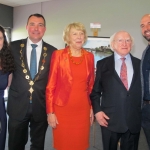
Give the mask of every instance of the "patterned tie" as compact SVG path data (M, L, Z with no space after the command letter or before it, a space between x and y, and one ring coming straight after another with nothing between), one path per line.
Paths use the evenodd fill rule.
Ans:
M121 69L120 74L121 81L122 81L127 90L128 90L128 86L127 73L127 67L125 63L125 59L127 58L120 58L122 61Z
M31 78L34 79L35 75L37 72L37 65L36 52L36 47L39 46L35 44L31 44L32 48L30 59L30 70Z

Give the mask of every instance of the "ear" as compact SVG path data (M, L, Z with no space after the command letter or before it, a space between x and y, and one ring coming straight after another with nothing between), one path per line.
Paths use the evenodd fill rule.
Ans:
M114 51L115 49L115 43L116 42L112 41L111 46Z
M46 30L46 25L45 27L45 32Z

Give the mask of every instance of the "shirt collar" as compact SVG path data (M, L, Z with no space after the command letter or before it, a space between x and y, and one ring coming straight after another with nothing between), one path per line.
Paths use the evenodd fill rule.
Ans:
M29 45L34 44L38 44L36 45L41 46L42 44L42 39L37 43L33 43L28 36L27 41L27 42Z
M120 60L120 58L122 58L118 53L114 52L114 56L115 60ZM127 59L125 60L130 59L130 54L129 53L123 58L125 58Z

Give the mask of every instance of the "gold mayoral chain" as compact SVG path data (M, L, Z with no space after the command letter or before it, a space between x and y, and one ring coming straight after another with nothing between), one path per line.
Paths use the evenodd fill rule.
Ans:
M32 100L32 96L33 90L34 92L33 86L36 80L38 80L38 79L41 74L42 70L44 70L44 65L46 61L45 60L45 59L47 55L47 47L43 47L43 51L44 50L42 55L43 55L42 65L40 67L40 71L39 71L34 79L35 80L30 79L30 77L27 73L27 70L24 62L24 58L22 53L22 49L24 46L24 44L22 44L20 45L21 49L20 51L21 57L20 58L22 62L21 63L22 69L23 67L23 73L25 74L25 78L26 78L30 86L29 93L30 91L30 100Z

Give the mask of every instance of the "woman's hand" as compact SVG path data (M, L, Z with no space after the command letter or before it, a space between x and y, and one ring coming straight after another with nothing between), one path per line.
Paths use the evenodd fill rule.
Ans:
M58 121L56 115L54 113L50 113L49 115L48 113L48 118L47 119L48 123L52 128L56 128L56 126L58 123Z
M90 123L92 126L94 119L93 109L91 107L90 114Z

